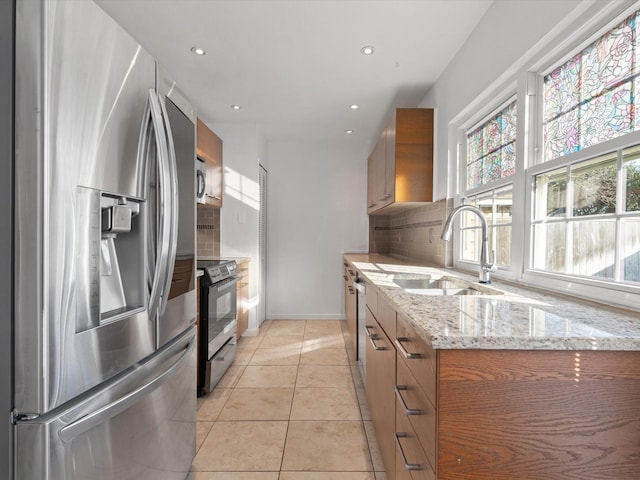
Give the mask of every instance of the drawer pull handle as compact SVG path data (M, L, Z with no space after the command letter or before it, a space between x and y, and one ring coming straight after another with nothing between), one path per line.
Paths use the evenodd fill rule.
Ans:
M371 338L371 337L376 335L375 333L371 333L369 330L369 329L373 329L374 327L367 325L365 325L365 329L367 337Z
M376 335L369 335L369 340L372 345L374 349L374 350L378 351L383 350L387 350L387 348L386 346L382 346L376 345L375 341L381 339Z
M418 464L412 464L408 463L400 442L400 438L406 438L410 436L405 432L395 432L395 441L402 459L402 461L406 470L421 470L421 466Z
M413 359L422 358L422 354L418 353L412 353L408 352L402 343L407 341L409 340L405 337L397 337L395 340L395 344L401 352L406 359Z
M406 415L420 415L424 412L420 409L413 409L408 407L405 401L400 392L408 390L408 387L405 385L395 385L395 392L403 408Z

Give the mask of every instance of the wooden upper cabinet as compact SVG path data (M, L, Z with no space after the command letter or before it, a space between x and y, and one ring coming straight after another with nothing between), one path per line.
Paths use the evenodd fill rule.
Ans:
M433 201L433 179L434 109L414 108L412 109L396 109L370 155L368 177L368 213L389 215L406 207L413 207L419 204Z
M205 162L206 170L205 201L207 205L218 207L222 207L223 177L222 140L199 119L197 121L197 156Z

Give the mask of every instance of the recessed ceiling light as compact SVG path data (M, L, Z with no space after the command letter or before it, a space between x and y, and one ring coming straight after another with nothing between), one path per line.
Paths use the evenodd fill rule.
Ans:
M365 46L361 48L360 52L364 55L371 55L373 54L375 50L373 46Z
M191 48L191 52L195 55L202 56L206 54L206 52L203 48L196 46L195 46Z
M359 108L359 105L357 104L351 104L350 107L350 109L355 110Z
M240 110L241 108L241 106L239 105L234 105L236 104L232 105L231 104L231 108L235 110Z
M349 129L347 130L345 130L344 133L347 134L351 134L355 131Z

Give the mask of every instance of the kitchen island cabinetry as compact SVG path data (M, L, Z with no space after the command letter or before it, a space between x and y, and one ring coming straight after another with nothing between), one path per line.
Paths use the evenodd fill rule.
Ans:
M412 265L382 255L344 255L367 282L367 303L377 307L377 317L371 333L383 340L377 343L392 351L396 357L367 362L367 398L381 452L391 439L395 444L395 462L393 468L385 461L385 468L397 480L500 480L579 479L602 480L640 478L640 327L635 313L596 306L496 282L491 288L505 288L498 293L468 297L411 294L394 285L392 274L429 276L433 280L452 272ZM387 406L389 389L395 389L395 411ZM394 417L394 432L376 426ZM394 388L388 385L392 367L395 377ZM369 396L369 382L376 393ZM395 318L395 322L384 322L382 318ZM389 308L394 314L383 314Z
M223 145L222 140L199 119L197 121L197 157L205 163L206 176L204 197L205 199L205 204L218 208L222 207L223 177L223 162L222 158L223 152Z
M414 207L421 203L433 201L433 177L434 109L406 108L395 110L390 120L378 139L368 161L368 175L367 210L369 214L381 214L388 215L408 207Z

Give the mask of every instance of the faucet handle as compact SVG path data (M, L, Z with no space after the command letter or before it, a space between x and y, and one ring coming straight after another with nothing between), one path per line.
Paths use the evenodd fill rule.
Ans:
M497 264L496 266L495 263L495 259L496 255L495 254L495 250L492 250L491 253L490 261L489 262L486 266L486 271L490 272L494 272L498 270Z

